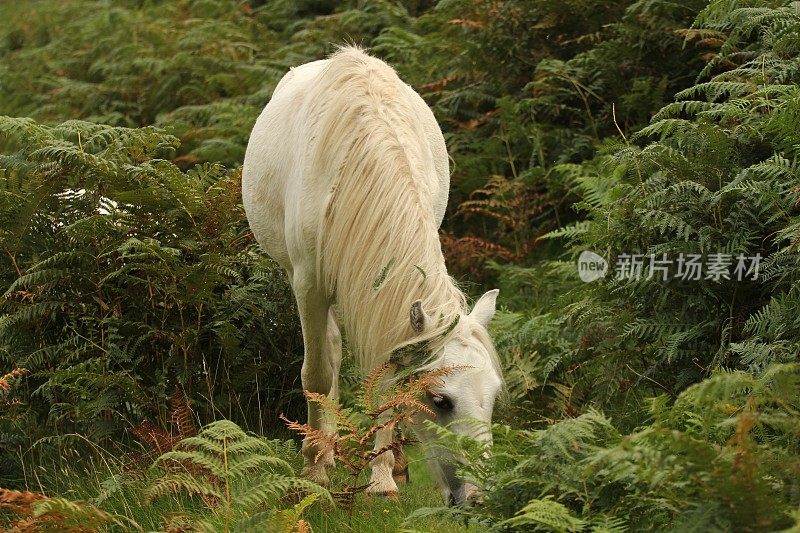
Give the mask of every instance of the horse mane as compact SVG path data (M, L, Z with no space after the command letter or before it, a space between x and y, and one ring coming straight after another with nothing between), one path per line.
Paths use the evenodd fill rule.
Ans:
M332 191L321 219L317 250L317 272L330 296L334 297L349 344L363 370L367 371L386 361L393 350L404 344L443 337L453 322L468 312L464 295L447 272L439 238L429 183L435 183L436 176L432 157L421 122L407 95L407 89L391 67L355 47L343 47L333 54L308 95L316 134L310 171L329 174L334 170ZM410 324L410 308L417 299L435 323L422 336L414 334ZM488 340L489 354L494 353Z

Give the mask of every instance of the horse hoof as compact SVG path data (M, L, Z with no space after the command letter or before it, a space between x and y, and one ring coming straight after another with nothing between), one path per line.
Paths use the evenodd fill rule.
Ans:
M393 479L388 479L373 481L370 486L366 490L367 495L389 497L398 493L398 489Z

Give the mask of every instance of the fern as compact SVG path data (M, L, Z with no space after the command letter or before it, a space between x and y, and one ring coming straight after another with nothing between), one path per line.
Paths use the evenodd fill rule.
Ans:
M0 489L0 508L19 516L19 518L8 523L12 531L25 531L29 530L44 531L61 531L71 533L77 533L115 526L133 531L145 531L138 523L126 517L106 512L89 503L72 501L62 498L51 498L38 493L16 491L4 489Z
M305 391L308 401L318 403L327 417L335 422L336 431L331 433L281 417L290 429L304 436L304 445L317 450L316 461L329 452L350 474L349 480L336 495L340 503L352 513L355 495L368 488L370 484L363 484L361 478L374 459L388 452L395 453L397 474L402 473L404 459L403 446L413 441L399 430L421 412L430 417L435 416L433 409L423 399L432 389L440 384L442 378L455 371L458 367L446 367L410 374L396 371L398 366L393 359L375 368L366 379L363 389L356 397L356 404L351 408L344 407L326 395ZM393 438L388 444L380 448L373 448L375 437L378 431L389 431ZM404 473L408 480L408 471Z
M275 508L281 498L294 493L309 493L315 495L281 516L292 519L291 525L297 522L303 510L319 498L332 502L330 492L311 482L297 477L290 461L297 457L297 450L291 442L270 441L247 434L232 422L223 420L207 425L194 437L187 437L175 444L174 449L159 456L154 465L164 473L148 488L147 499L151 500L182 493L192 496L198 496L219 515L211 522L203 522L198 525L207 530L213 529L212 524L224 524L226 531L239 520L244 521L236 527L247 527L264 519L281 520L274 516L256 515L256 511L265 505Z
M533 500L520 510L515 517L506 520L499 525L504 526L515 527L526 526L535 526L562 533L580 531L587 525L584 521L572 515L565 506L546 497L540 500Z
M125 429L113 420L135 424L148 413L166 412L166 395L160 392L181 383L191 392L206 353L214 353L227 360L223 367L267 365L267 346L278 346L297 363L300 355L297 319L291 319L293 305L287 284L273 263L254 253L254 247L242 233L243 221L236 185L240 174L209 163L186 172L161 158L173 154L178 140L152 127L137 129L119 128L72 120L57 126L43 126L26 119L2 118L0 124L1 141L23 164L23 171L1 175L3 200L0 246L16 265L0 303L0 361L25 364L32 374L37 394L33 398L43 434L58 430L87 432L95 438L106 438ZM202 384L225 388L220 397L234 405L245 395L269 394L284 399L279 389L267 386L255 393L248 377L233 382L213 376ZM218 348L207 351L209 339ZM299 369L289 364L287 375ZM219 367L206 359L206 367Z
M757 377L744 372L720 372L686 390L673 402L663 395L643 403L651 421L627 433L619 431L607 416L591 410L572 420L564 420L535 431L520 430L497 424L493 425L493 446L490 451L445 429L439 428L440 445L464 455L466 461L459 466L460 474L483 489L481 505L447 511L471 523L488 525L494 529L531 527L545 530L576 531L586 530L611 531L670 529L692 524L702 530L745 526L771 528L789 527L793 522L788 513L797 505L798 425L800 418L800 367L794 363L772 366ZM407 519L408 525L438 510L428 509L412 513Z

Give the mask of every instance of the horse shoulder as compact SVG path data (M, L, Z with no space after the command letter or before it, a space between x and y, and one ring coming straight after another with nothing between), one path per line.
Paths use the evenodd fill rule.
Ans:
M304 122L303 110L308 89L327 63L327 60L319 60L293 68L281 78L273 92L272 96L255 123L246 151L242 175L242 193L245 210L255 237L268 254L288 270L300 252L294 236L303 232L298 226L303 216L302 204L308 205L309 198L303 192L305 182L309 177L304 175L304 147L306 143L307 128Z

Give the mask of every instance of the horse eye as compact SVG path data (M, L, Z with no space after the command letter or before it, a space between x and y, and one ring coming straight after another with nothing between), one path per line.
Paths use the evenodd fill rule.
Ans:
M441 411L451 411L453 408L453 404L451 399L445 396L437 395L432 395L431 400L434 406Z

